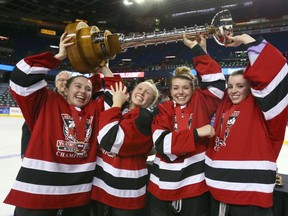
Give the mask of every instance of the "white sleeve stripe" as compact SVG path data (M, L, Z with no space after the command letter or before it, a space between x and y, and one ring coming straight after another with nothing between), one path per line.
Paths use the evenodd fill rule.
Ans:
M112 98L113 96L113 94L111 89L107 89L107 88L104 90L106 94L108 91Z
M207 89L214 95L220 99L222 99L224 95L224 92L219 89L212 86L208 86L208 88Z
M110 151L111 152L118 154L118 153L120 149L123 144L125 135L122 128L119 125L119 131L118 129L117 134L112 147ZM101 143L103 138L109 131L112 128L120 122L118 121L113 121L115 122L111 122L103 127L99 132L97 139L99 143Z
M202 82L211 82L219 80L225 80L225 78L223 74L224 73L216 73L212 74L208 74L204 75L201 76L202 80Z
M251 88L251 90L252 94L256 97L263 98L273 91L279 84L287 75L288 68L287 64L284 64L284 65L280 71L277 75L264 89L260 90L256 90Z
M16 84L12 81L10 79L10 86L12 90L16 92L16 94L17 94L21 96L28 96L41 89L45 87L46 85L47 87L47 82L44 80L39 81L39 82L32 85L28 87L23 87Z
M172 134L171 132L165 136L163 142L163 153L168 157L169 157L170 160L173 161L178 158L177 157L177 156L173 154L171 154L172 146ZM153 136L153 140L154 146L157 140L165 130L162 130L158 129L154 131Z
M104 102L104 110L107 110L111 108L111 107L108 103Z
M111 147L111 152L118 154L124 142L125 135L123 130L120 126L119 124L119 129L118 129L115 141L113 144L112 149Z
M287 106L288 104L288 93L278 104L266 112L263 112L265 119L268 120L272 119L282 112Z
M16 64L17 68L23 72L23 73L28 74L47 74L50 69L45 67L32 67L23 60L25 59L23 59Z
M170 160L173 161L177 159L177 156L173 154L172 153L172 133L170 133L166 135L163 141L163 146L164 150L163 148L164 154L168 157L169 157Z
M110 129L117 124L118 124L118 121L113 121L115 122L112 122L104 126L99 132L97 137L98 143L102 143L101 142L103 138Z
M160 136L161 136L162 132L166 131L164 130L156 129L158 130L155 130L152 136L153 141L154 145L155 143Z

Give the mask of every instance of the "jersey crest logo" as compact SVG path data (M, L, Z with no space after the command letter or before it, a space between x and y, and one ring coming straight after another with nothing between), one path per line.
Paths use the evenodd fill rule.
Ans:
M223 135L223 137L217 136L215 140L215 144L214 149L215 151L219 151L220 147L225 146L226 146L226 141L229 135L231 128L235 123L239 114L240 114L240 111L234 111L228 119L226 125ZM224 114L223 114L220 128L220 132L222 135L222 133Z
M92 130L92 124L93 116L87 119L85 129L85 136L84 141L78 141L77 138L76 128L75 123L70 115L66 114L62 114L62 118L64 123L63 126L63 133L65 137L65 140L57 140L57 151L58 149L57 155L61 157L87 157L87 152L89 149L89 142L88 142L91 136Z

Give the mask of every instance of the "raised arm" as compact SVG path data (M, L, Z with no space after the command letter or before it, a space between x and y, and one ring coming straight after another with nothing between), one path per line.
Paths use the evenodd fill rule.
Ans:
M39 109L45 100L47 96L47 83L45 80L46 75L48 71L56 68L67 55L66 48L74 43L69 42L70 38L66 38L66 33L63 33L60 39L59 47L59 51L54 57L53 53L47 52L27 57L18 62L12 73L10 81L10 90L12 95L15 99L21 110L30 129L32 130L37 117L39 112Z
M203 108L206 112L208 116L212 116L216 109L224 95L225 85L225 78L222 72L220 65L213 59L210 56L207 52L206 39L205 35L198 35L195 40L191 40L187 38L185 34L183 34L183 41L186 46L191 49L191 53L193 58L194 67L197 73L199 87L195 93L199 99L199 103L201 103Z
M258 103L266 121L266 123L270 138L275 150L275 155L278 155L282 146L284 138L288 116L288 70L287 61L279 50L261 37L257 38L256 40L249 35L244 34L228 38L232 40L232 43L226 46L239 46L240 44L244 44L248 54L249 61L244 74L245 79L249 80L252 94Z

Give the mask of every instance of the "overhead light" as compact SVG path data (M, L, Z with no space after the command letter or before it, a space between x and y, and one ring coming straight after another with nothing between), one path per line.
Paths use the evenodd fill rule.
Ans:
M165 56L166 59L175 59L177 57L173 55L168 55L170 56Z
M123 0L123 4L127 6L133 5L134 3L138 4L142 4L146 1L144 0Z
M131 62L133 60L126 58L128 59L122 59L122 62Z
M0 36L0 40L8 40L9 38L5 36Z
M246 6L252 6L253 4L253 2L251 1L247 1L249 2L244 2L243 5Z
M97 22L97 23L102 24L107 24L107 21L105 20L100 20L98 21Z
M130 0L123 0L123 4L127 6L133 5L133 2Z
M135 0L136 3L140 4L144 3L145 0Z
M45 29L41 28L40 31L41 34L50 35L56 36L54 35L56 35L56 31L54 30L49 29Z

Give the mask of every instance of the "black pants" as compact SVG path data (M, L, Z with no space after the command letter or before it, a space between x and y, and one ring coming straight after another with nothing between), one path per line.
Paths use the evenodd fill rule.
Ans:
M225 216L273 216L273 211L272 207L270 208L263 208L255 206L250 206L230 205L226 204L226 207ZM218 216L219 214L219 210L220 202L211 197L211 216Z
M82 206L69 208L61 209L45 209L41 210L29 209L24 208L16 207L14 212L14 216L91 216L91 206L90 204Z
M151 194L148 195L148 203L147 208L149 211L150 216L210 216L209 211L210 213L210 193L206 193L196 197L190 198L182 199L181 208L176 209L173 206L171 201L166 201L160 200Z
M147 216L145 213L145 209L137 209L133 210L114 208L105 204L95 201L93 201L92 204L92 216Z

